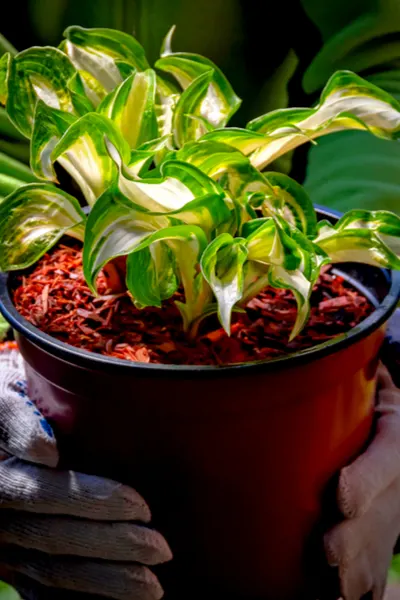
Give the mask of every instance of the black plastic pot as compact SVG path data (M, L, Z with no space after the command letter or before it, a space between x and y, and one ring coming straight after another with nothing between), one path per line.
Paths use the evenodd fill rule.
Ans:
M25 360L30 395L51 422L60 442L63 464L74 469L110 476L134 486L150 502L154 525L166 536L174 553L174 561L157 572L170 600L215 597L232 600L312 598L317 556L310 542L313 532L324 528L336 516L323 497L336 472L361 450L370 433L374 400L376 367L387 321L395 307L400 293L400 275L372 267L346 265L346 276L377 304L373 314L347 334L328 343L272 361L219 367L197 367L141 364L101 356L73 348L39 331L18 314L8 293L14 277L3 278L0 285L0 310L16 330L18 343ZM337 215L319 208L319 215L334 220Z

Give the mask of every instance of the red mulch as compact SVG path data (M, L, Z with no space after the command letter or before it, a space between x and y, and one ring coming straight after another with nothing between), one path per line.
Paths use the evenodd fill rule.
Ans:
M44 256L34 269L19 278L19 283L14 292L14 302L20 314L43 331L74 346L105 355L135 361L176 364L222 364L271 358L309 347L332 338L350 329L371 313L372 307L366 298L328 270L324 271L313 293L310 321L301 334L289 345L288 340L296 314L296 303L290 291L267 288L247 305L247 314L234 315L231 338L227 336L213 316L204 322L198 338L195 342L188 342L181 328L181 317L172 300L166 302L163 308L136 309L127 293L112 294L106 277L101 273L97 281L99 297L94 297L83 279L81 249L77 246L72 247L59 245L53 252Z

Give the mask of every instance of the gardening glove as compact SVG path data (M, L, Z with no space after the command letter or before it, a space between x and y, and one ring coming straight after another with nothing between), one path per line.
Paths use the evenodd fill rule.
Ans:
M395 386L387 369L381 364L378 375L376 432L373 440L365 452L350 465L341 471L338 488L338 506L344 517L343 521L326 534L324 542L328 562L331 566L338 567L342 600L359 600L365 596L373 600L381 600L384 594L388 570L400 530L400 390Z
M165 540L159 533L136 522L149 523L151 515L147 504L135 490L111 480L69 471L56 470L59 458L56 441L51 427L27 396L21 356L13 350L0 354L0 448L4 453L0 466L0 563L16 573L30 578L46 586L121 600L157 600L164 595L156 576L147 567L171 560L171 552ZM68 598L73 598L75 594L68 594Z

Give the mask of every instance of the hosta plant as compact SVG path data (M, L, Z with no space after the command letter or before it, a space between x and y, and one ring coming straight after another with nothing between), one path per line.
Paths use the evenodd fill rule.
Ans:
M244 129L226 127L241 102L222 72L208 59L194 54L171 51L172 30L166 37L159 60L150 68L141 45L131 36L112 30L69 27L59 48L31 48L14 56L4 55L0 63L0 97L14 126L30 140L32 172L44 183L32 183L13 192L0 205L0 268L4 271L28 268L65 235L82 241L84 274L89 287L96 293L96 278L101 269L119 257L126 257L126 286L136 307L157 306L181 289L184 299L177 302L186 332L194 336L202 319L216 311L223 327L229 335L232 312L240 310L267 285L292 290L299 309L291 337L299 333L308 319L311 292L323 264L353 261L400 269L400 218L388 212L350 211L335 225L318 221L311 201L303 187L288 176L267 170L270 163L295 147L329 133L347 129L360 129L393 141L400 137L400 106L392 97L351 72L341 71L330 78L316 107L277 110L251 121ZM66 170L78 185L90 210L87 217L79 201L58 187L56 163Z

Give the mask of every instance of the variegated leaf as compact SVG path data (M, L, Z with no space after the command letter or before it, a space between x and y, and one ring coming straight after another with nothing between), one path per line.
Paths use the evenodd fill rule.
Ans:
M80 114L86 110L79 96L69 89L69 82L76 72L71 62L65 54L55 48L48 47L38 48L34 47L20 53L12 59L9 70L8 87L7 111L11 119L16 126L26 137L31 137L35 110L38 99L42 100L49 107L73 114Z
M154 70L149 69L143 72L136 72L131 75L110 94L98 107L98 112L111 119L117 126L131 148L135 148L158 137L157 119L155 111L156 77Z
M83 240L86 217L82 211L77 200L54 186L47 184L39 184L33 183L20 188L7 197L0 205L0 269L4 271L22 269L32 265L59 240L62 236L66 234L79 240Z
M37 103L34 118L33 130L30 148L30 165L33 172L39 178L56 182L57 178L53 166L51 155L54 148L68 128L78 118L73 115L48 106L40 99Z
M243 272L244 264L247 259L248 251L244 238L233 238L229 233L223 233L210 243L205 250L202 255L200 263L203 275L210 286L217 300L218 306L218 314L220 322L228 335L230 335L231 317L232 311L236 303L241 299L243 294L244 276Z
M206 58L196 54L186 53L181 52L177 53L172 53L171 47L172 29L169 33L164 44L162 57L155 63L155 67L174 76L184 90L190 86L197 78L212 70L213 74L212 81L207 93L203 101L200 115L215 127L222 127L226 125L229 120L238 109L241 103L241 101L235 93L226 78L220 70L213 62Z
M51 160L59 162L75 180L80 187L88 204L93 205L96 200L116 179L118 175L118 168L109 153L107 143L111 143L126 162L129 162L130 151L126 142L112 121L101 115L94 113L89 113L73 123L55 146L51 155Z
M398 139L400 135L400 104L390 95L350 71L339 71L333 75L323 90L319 104L314 109L299 108L281 109L260 117L250 122L247 127L254 132L263 133L266 137L265 145L254 151L251 156L252 164L261 169L283 154L306 142L327 134L348 129L361 129L368 130L376 136L388 139Z

